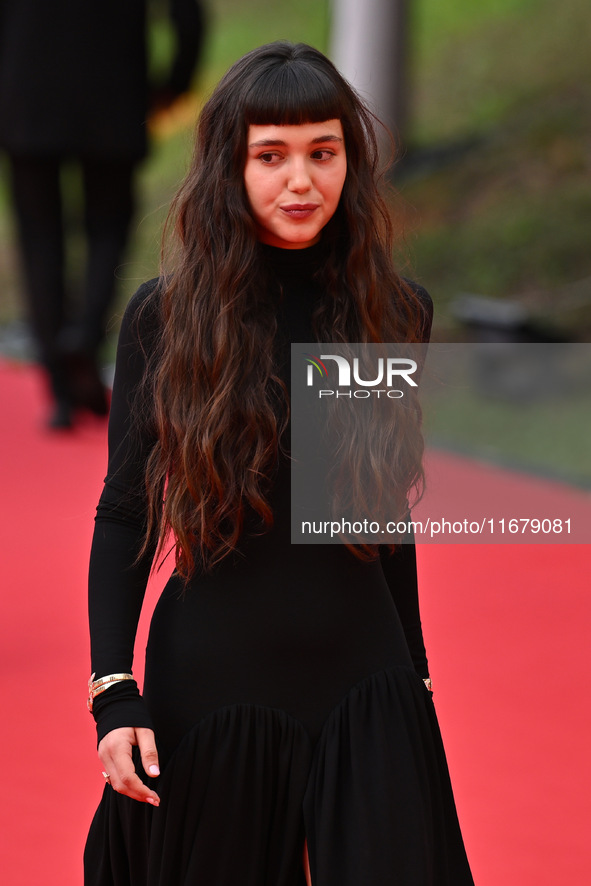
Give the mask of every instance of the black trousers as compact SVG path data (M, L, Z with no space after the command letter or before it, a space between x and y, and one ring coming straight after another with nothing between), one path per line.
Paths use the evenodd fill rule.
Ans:
M50 374L56 396L60 396L63 385L60 376L60 352L67 338L70 345L94 355L104 337L115 290L115 273L123 255L134 210L134 175L137 161L125 159L77 158L82 174L83 215L76 225L83 235L86 246L85 267L77 298L67 291L66 256L66 228L70 228L70 212L65 200L62 176L69 159L58 156L12 156L10 160L13 198L15 207L29 318L41 361Z

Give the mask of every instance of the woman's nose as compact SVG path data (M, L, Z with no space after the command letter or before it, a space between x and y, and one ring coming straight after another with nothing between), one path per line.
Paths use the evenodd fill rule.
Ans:
M288 186L289 190L299 193L307 192L311 186L311 178L305 161L294 160L290 165L289 170Z

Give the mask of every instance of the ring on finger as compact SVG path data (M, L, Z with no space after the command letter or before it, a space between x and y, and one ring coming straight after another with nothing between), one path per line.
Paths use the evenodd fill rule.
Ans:
M106 783L110 785L111 784L110 780L110 776L107 772L103 771L102 770L102 774L104 778Z

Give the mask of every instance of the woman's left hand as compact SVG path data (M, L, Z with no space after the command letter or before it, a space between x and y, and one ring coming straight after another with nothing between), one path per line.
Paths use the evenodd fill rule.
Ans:
M115 729L106 734L98 745L98 753L109 782L114 790L136 800L158 806L161 801L157 793L146 786L136 773L132 757L132 750L135 745L139 748L144 769L149 776L155 777L160 774L154 733L151 729L138 727L124 727Z

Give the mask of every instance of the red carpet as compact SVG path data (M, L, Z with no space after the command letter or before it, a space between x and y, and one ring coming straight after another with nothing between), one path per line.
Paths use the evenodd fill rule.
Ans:
M586 652L589 641L591 556L589 545L428 545L419 547L423 618L437 705L467 847L477 886L582 886L588 882L591 861L588 837L590 768L588 750L591 721L586 689ZM0 814L3 882L16 886L74 886L81 883L81 857L85 834L102 789L92 721L85 708L85 685L88 675L85 584L93 515L106 464L105 426L89 422L69 434L48 434L42 430L44 407L40 382L32 370L0 364L0 408L3 419L1 472L3 499L0 524L2 542L0 646L3 727L1 731L2 799ZM461 477L480 502L502 489L518 490L520 498L556 506L587 506L587 498L562 486L519 476L462 459L431 453L429 468L434 493L446 497ZM145 626L137 648L145 644Z

